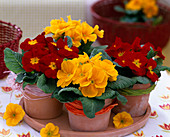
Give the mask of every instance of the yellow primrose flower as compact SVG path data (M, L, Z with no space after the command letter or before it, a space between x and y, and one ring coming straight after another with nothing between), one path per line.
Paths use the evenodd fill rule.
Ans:
M68 22L69 23L73 26L76 26L81 24L81 20L76 21L78 20L72 20L70 15L66 17L68 18Z
M100 30L99 32L99 26L97 25L95 25L94 29L94 33L97 35L101 38L103 38L104 32L104 30Z
M100 60L102 56L100 55L103 53L100 52L94 56L90 59L91 64L92 63L96 62Z
M114 124L116 129L124 128L125 127L129 126L133 124L133 119L130 114L124 111L123 112L116 114L113 118L113 124Z
M78 64L78 66L83 64L88 63L90 62L89 55L88 57L87 53L83 52L85 54L83 55L79 55L79 57L77 58L72 59L75 60Z
M152 17L157 15L158 14L158 10L159 10L157 5L153 3L147 3L143 9L143 11L145 14L147 18L152 18Z
M88 97L92 97L101 96L103 92L104 94L105 90L106 85L107 87L107 82L108 78L104 71L101 69L95 66L93 66L92 70L92 74L90 78L88 77L86 77L82 79L79 81L80 85L80 88L79 88L81 91L83 95L83 96Z
M94 29L92 27L85 22L84 22L80 25L82 26L77 26L76 29L79 33L80 34L81 34L82 39L86 45L87 41L88 40L93 42L97 39L97 35L92 33L94 32Z
M97 62L96 60L94 64L99 67L103 69L109 78L109 81L116 81L117 80L118 72L115 68L115 64L114 66L113 64L110 60L104 59L103 61L99 60Z
M91 77L92 73L92 64L88 63L87 64L79 65L79 67L78 67L74 77L73 80L73 84L79 84L79 83L81 80L82 79L86 77L88 78Z
M65 35L71 37L73 45L73 46L78 47L82 44L80 43L81 39L81 34L79 34L76 30L72 29L73 30L66 31Z
M44 129L43 127L40 131L40 133L41 137L60 137L59 131L59 127L54 125L53 123L48 123Z
M141 9L143 6L143 0L130 0L125 6L126 9L129 10L141 10Z
M4 114L3 119L7 120L6 121L6 124L9 126L16 126L23 118L25 114L25 113L21 106L17 104L9 103L6 108L6 110Z
M61 86L63 89L66 85L67 86L71 83L76 71L77 67L77 65L75 61L73 60L66 60L68 61L63 61L61 65L61 71L60 69L57 73L57 77L59 80L57 82L57 87Z

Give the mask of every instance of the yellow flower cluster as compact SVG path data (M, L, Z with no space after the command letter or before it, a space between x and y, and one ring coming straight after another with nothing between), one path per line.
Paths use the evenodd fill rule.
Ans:
M93 97L100 96L105 92L105 88L107 85L107 81L116 81L117 79L118 73L115 67L112 62L106 59L102 60L101 59L101 54L103 53L99 53L90 59L88 55L85 52L84 55L79 55L79 58L75 58L72 60L63 61L61 65L61 70L58 71L57 76L58 80L57 84L58 88L60 86L63 88L67 86L72 82L74 84L78 84L80 85L79 89L85 97Z
M97 38L98 35L101 38L103 38L104 31L102 30L99 31L99 27L97 24L94 28L89 25L85 22L82 22L82 24L80 19L79 21L73 20L72 21L71 16L67 16L68 20L67 22L62 18L58 19L54 19L50 21L51 26L47 26L45 29L45 34L46 34L52 33L54 39L58 39L59 37L63 36L63 33L66 36L70 36L72 40L73 44L73 46L78 47L81 45L81 42L79 41L83 40L86 45L87 41L88 40L94 42Z
M131 0L126 4L125 8L128 10L143 10L143 11L147 18L152 18L152 17L157 15L158 13L158 6L156 4L156 0Z

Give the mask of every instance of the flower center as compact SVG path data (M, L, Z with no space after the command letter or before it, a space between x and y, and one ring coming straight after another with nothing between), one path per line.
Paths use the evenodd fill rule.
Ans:
M135 60L131 63L135 64L139 69L142 63L138 62L141 60L139 59L133 59Z
M124 56L122 55L126 52L119 52L118 55L119 57Z
M64 48L69 51L74 51L67 46L69 45L64 45L66 46Z
M39 60L39 58L37 57L32 58L30 59L30 63L34 65L34 64L38 64Z
M116 45L115 45L112 47L116 48Z
M125 60L122 60L123 63L125 63Z
M27 42L29 43L27 44L31 45L35 45L37 42L38 44L37 40L32 40Z
M17 114L12 114L13 117L17 116L15 115Z
M51 62L49 66L52 70L58 69L57 68L55 62Z
M152 67L153 66L149 66L148 68L151 74L153 74Z
M50 131L47 132L48 137L51 137L52 136L52 132Z
M124 120L123 119L119 122L124 123Z
M91 84L94 84L94 80L91 80Z

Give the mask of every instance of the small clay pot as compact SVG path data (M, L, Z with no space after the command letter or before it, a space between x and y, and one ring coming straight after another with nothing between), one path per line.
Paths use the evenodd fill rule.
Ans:
M125 111L131 114L132 117L138 117L144 115L148 107L149 103L148 104L149 99L149 95L151 94L142 94L144 95L134 96L130 96L122 95L125 96L128 102L124 105L119 101L117 99L115 103L118 103L118 105L113 108L112 111L112 112L116 114L121 112L124 111ZM148 84L135 84L132 89L136 90L138 89L142 89L144 90L150 87L152 85Z
M24 98L24 107L25 111L30 117L43 120L56 118L57 117L62 113L63 104L59 102L59 101L54 98L50 98L52 97L48 95L46 96L41 97L36 95L35 95L25 92L24 93L25 97ZM35 85L34 88L32 88L34 91ZM37 88L36 89L37 91Z
M70 126L72 130L79 131L87 131L85 132L92 131L103 131L107 129L109 122L110 118L111 110L107 112L102 114L96 115L95 118L93 118L91 119L85 116L80 115L76 115L69 111L68 112Z

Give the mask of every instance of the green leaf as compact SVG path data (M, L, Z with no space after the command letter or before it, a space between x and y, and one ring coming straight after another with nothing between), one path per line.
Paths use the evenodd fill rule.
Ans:
M20 54L11 50L12 49L6 48L4 51L4 56L5 54L4 59L5 63L7 68L15 73L24 73L25 71L22 67L22 56L23 58L22 54Z
M120 102L121 100L121 102L124 106L127 102L127 99L122 95L121 95L117 92L116 91L117 98Z
M136 80L126 77L119 75L117 79L117 81L111 82L108 83L108 87L112 89L118 89L127 88L135 84L136 82Z
M114 7L114 9L115 11L124 13L125 11L122 7L117 5L117 6Z
M104 50L100 49L93 49L93 51L91 53L90 58L94 57L96 55L101 52L102 53L101 57L102 56L101 60L107 59L111 61L113 60L111 58Z
M30 79L31 80L36 79L37 74L35 73L28 72L26 73L22 73L18 74L16 80L15 81L19 83L22 83L24 81L28 81L28 83Z
M22 85L22 89L23 89L27 86L26 85L30 84L24 81Z
M163 21L163 16L159 16L153 20L153 24L151 25L155 26L159 24Z
M155 87L155 84L153 85L147 89L143 90L143 89L134 90L129 88L123 89L119 89L118 92L123 95L132 96L137 96L145 94L149 94Z
M161 58L155 58L157 59L153 59L158 63L156 64L162 66L163 62L163 59Z
M25 73L22 73L18 74L16 79L15 82L22 83L24 79L25 75Z
M125 10L125 13L129 15L135 15L139 13L139 11L137 10Z
M133 23L138 21L138 19L139 18L135 17L123 16L125 17L121 17L120 20L122 22L126 22Z
M101 45L103 46L91 47L94 49L105 49L109 46L107 45Z
M79 48L79 54L83 54L83 52L85 52L89 55L91 52L91 46L93 42L87 41L86 45L82 39L81 41L81 46Z
M46 93L50 93L54 92L54 91L56 88L56 81L54 79L50 78L46 79L45 75L43 74L38 78L37 85L38 87Z
M143 77L139 76L137 77L135 77L131 78L142 84L147 84L151 82L147 77Z
M94 118L95 117L95 113L99 111L103 108L105 103L104 100L99 100L91 98L84 97L81 97L77 99L80 100L83 106L83 110L85 114L88 118Z
M62 89L61 89L58 94L60 95L62 92L67 92L72 91L76 94L81 95L79 96L83 96L81 92L81 91L76 88L72 87L67 87Z
M147 59L153 58L156 54L156 52L152 49L154 48L150 47L150 50L147 55Z
M74 93L73 91L69 91L65 90L65 91L62 89L57 87L57 88L52 95L52 97L56 98L58 100L63 103L73 102L73 101L77 100L80 96L79 95Z
M170 67L158 65L157 66L153 71L157 74L161 73L159 72L162 71L166 70L170 71Z
M67 36L66 35L67 39L67 44L70 49L72 46L72 41L71 37Z
M100 96L98 97L96 97L96 99L103 100L110 98L112 98L114 95L115 97L116 91L113 90L109 88L106 88L105 92Z

